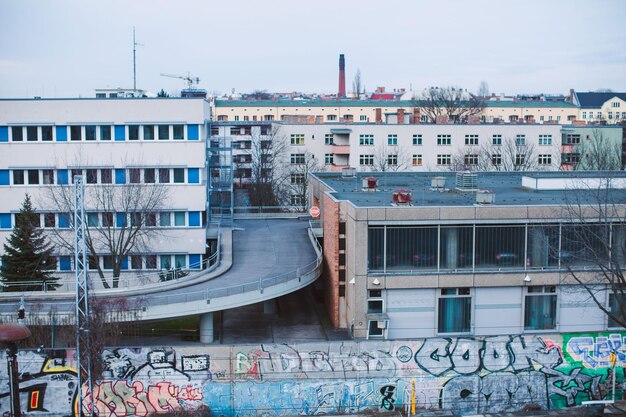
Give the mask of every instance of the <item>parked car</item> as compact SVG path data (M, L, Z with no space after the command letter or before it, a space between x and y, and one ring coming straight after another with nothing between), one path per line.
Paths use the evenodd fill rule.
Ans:
M495 257L496 263L503 265L511 265L516 263L518 259L518 255L516 253L512 252L503 252L505 251L496 253Z

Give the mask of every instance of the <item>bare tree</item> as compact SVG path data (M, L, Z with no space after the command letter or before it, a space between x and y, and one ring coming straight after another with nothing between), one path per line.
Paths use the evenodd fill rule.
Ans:
M565 203L563 217L568 221L562 228L560 249L554 251L566 269L565 279L572 281L582 286L589 296L601 311L607 315L610 321L610 327L626 327L626 278L624 274L626 263L626 205L623 190L614 189L616 181L621 179L604 176L606 177L580 181L579 185L564 194Z
M413 106L420 108L422 115L426 116L429 123L435 123L438 116L447 116L449 120L454 123L467 123L470 116L481 114L485 107L485 103L483 99L472 94L463 89L449 86L450 87L432 87L428 88L423 92L421 97L416 97L413 101Z
M485 80L484 80L480 82L479 87L477 94L477 97L482 98L486 98L490 96L490 92L488 84Z
M538 169L536 148L524 140L506 137L498 139L491 139L487 142L475 145L467 145L459 150L453 155L450 169L454 171L464 170L477 171L529 171Z
M394 172L401 171L408 169L411 163L409 152L401 146L392 146L382 145L377 147L374 155L374 159L372 167L373 171L383 172L392 171Z
M355 98L355 99L359 99L361 94L364 92L363 85L362 87L361 74L360 69L357 69L353 82L353 91Z
M575 165L575 169L582 170L619 170L622 168L621 163L621 142L614 140L604 134L601 129L594 129L588 137L582 138L580 144L574 148L579 156L579 162Z
M85 204L87 212L87 221L86 244L90 260L90 268L96 269L104 288L117 288L123 266L127 261L129 255L147 252L150 247L149 242L161 232L157 229L157 213L167 206L169 195L168 189L164 184L150 183L140 183L132 177L140 173L130 169L130 182L123 185L103 183L85 185ZM61 213L67 220L68 229L58 228L51 229L51 239L58 245L70 253L74 253L73 223L70 219L74 208L74 187L71 185L47 186L44 193L44 205ZM99 261L98 256L109 256L112 276L108 278Z
M311 152L307 151L304 156L304 163L296 165L290 170L290 187L291 205L298 206L302 211L306 210L308 190L308 178L311 173L323 170L323 166L315 157Z
M279 206L287 203L289 192L289 170L285 168L287 160L294 164L300 162L300 154L294 157L294 161L289 161L288 146L285 136L281 134L279 127L274 126L265 135L253 133L251 149L251 177L249 191L250 201L253 206Z

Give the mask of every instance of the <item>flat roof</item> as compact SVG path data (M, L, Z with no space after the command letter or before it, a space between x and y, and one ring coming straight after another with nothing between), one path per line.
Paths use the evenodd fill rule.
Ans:
M320 172L313 175L332 190L331 195L338 200L349 201L357 207L392 207L392 193L398 189L411 190L413 207L451 206L476 206L476 191L461 191L456 189L456 172L357 172L353 177L343 177L341 173ZM561 179L570 184L576 179L580 182L596 178L618 178L622 184L626 181L626 171L607 171L601 172L589 171L565 172L561 171L549 172L476 172L478 189L492 191L495 195L495 206L563 205L569 195L571 201L572 189L535 189L522 187L522 177L530 177L534 179ZM626 188L616 188L611 190L611 196L615 202L623 205L626 201ZM366 177L377 177L377 191L364 191L362 184ZM431 188L431 180L435 177L445 177L445 191L438 191ZM576 193L576 198L588 199L582 202L594 203L593 193Z

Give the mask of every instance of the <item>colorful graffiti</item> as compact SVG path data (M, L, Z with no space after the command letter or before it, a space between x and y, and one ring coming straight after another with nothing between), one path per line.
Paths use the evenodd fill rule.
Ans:
M102 417L146 416L151 413L190 409L205 405L217 416L310 415L359 412L368 409L388 411L413 405L418 409L447 409L466 414L478 414L517 410L530 403L546 408L574 406L586 400L607 398L614 369L619 385L624 379L626 334L613 332L605 334L525 335L487 337L444 337L407 341L360 341L290 344L275 344L162 348L123 348L106 350L102 357L105 368L103 380L94 383L93 397L85 396L85 406L93 406ZM75 351L65 350L47 354L24 351L19 352L20 376L20 397L26 415L48 413L71 416L76 397ZM0 389L0 412L5 412L9 407L6 385ZM0 365L0 374L6 376L6 369Z

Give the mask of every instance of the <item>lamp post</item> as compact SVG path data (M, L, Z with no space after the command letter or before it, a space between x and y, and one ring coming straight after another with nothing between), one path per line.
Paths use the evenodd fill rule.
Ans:
M20 417L21 413L19 391L17 352L17 347L16 342L28 338L31 334L30 330L25 325L8 323L9 324L0 324L0 341L5 343L6 347L7 361L7 369L9 377L10 399L11 410L10 417Z

